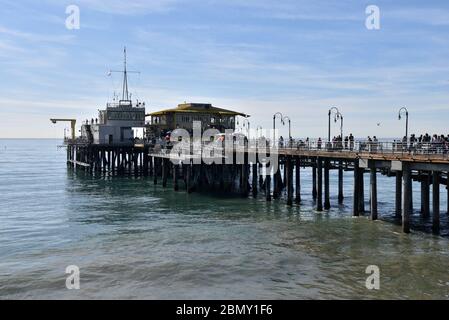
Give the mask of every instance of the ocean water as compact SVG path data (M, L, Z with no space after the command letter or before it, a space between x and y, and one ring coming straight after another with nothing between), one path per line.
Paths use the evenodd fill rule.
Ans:
M412 299L447 299L449 295L449 252L448 221L446 215L446 190L441 187L442 235L436 236L429 232L430 221L423 221L425 227L419 227L419 185L415 183L413 229L410 235L402 234L400 226L394 219L394 178L378 176L379 221L372 222L366 216L351 218L352 173L346 175L344 206L337 206L336 175L331 173L331 211L321 213L315 212L311 192L311 174L309 169L302 170L302 190L303 204L288 208L283 200L266 203L261 195L257 199L179 192L153 185L152 178L90 176L67 168L65 161L65 149L58 149L59 140L0 140L0 299L226 299ZM374 264L380 269L380 290L369 290L365 287L366 267ZM80 268L80 290L66 289L66 268L71 264ZM366 201L368 205L368 176L365 177Z

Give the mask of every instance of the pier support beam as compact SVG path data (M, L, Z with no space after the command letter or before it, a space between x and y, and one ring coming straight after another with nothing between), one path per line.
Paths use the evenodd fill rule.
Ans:
M158 176L159 166L159 159L157 157L153 157L154 164L153 169L154 175L153 177L154 185L157 185Z
M256 197L258 192L258 188L257 183L258 185L258 165L256 161L252 166L252 193L253 197Z
M164 189L167 185L168 167L168 162L166 158L163 158L162 163L162 186Z
M143 156L143 174L145 177L148 176L149 168L148 169L149 160L148 153L148 149L145 149ZM110 154L108 156L108 161L109 163ZM108 165L109 167L109 164Z
M449 215L449 173L448 171L446 177L446 181L447 197L447 209L446 214Z
M432 227L432 231L435 233L439 233L440 229L440 173L437 171L433 171L432 176L433 174L433 187L432 192L433 196L432 201L433 199L433 210Z
M111 151L108 150L107 153L107 168L109 172L111 168Z
M174 164L173 165L173 183L174 191L178 191L179 189L178 179L179 177L179 166Z
M188 162L185 166L185 175L186 175L185 179L186 183L186 187L187 193L191 193L192 191L192 167L191 162L189 159Z
M325 187L324 196L325 197L324 202L324 208L325 210L329 210L330 208L330 189L329 172L330 162L327 158L325 161L324 159L324 183Z
M280 191L281 190L284 190L282 189L287 188L287 176L288 172L287 163L286 165L287 158L284 159L283 173L283 177L281 187Z
M285 171L286 175L285 179L287 187L287 205L291 206L293 203L293 175L292 158L291 156L287 156L285 166L286 164L286 168Z
M137 176L138 174L139 168L139 164L140 152L138 152L138 153L134 151L130 154L132 155L134 170L134 175Z
M358 202L359 210L360 213L365 213L365 208L364 189L364 172L365 172L364 168L359 168L359 176L358 174L359 182L359 190L358 194L359 198Z
M323 184L322 186L323 179L322 160L319 158L317 158L317 177L318 181L317 194L317 211L323 211L323 202L322 198L323 192Z
M278 159L278 167L276 171L273 176L273 199L275 199L279 198L281 186L280 185L279 180L282 180L281 175L280 163Z
M343 190L343 161L339 161L338 176L338 203L341 204L342 204L344 199Z
M153 174L153 157L149 156L148 159L149 175L152 176Z
M430 195L429 197L430 189L430 174L427 172L422 172L421 175L421 216L424 218L428 218L430 215Z
M271 201L271 174L270 172L266 172L265 184L266 200L267 201Z
M300 184L301 179L300 174L301 158L299 157L296 158L295 179L295 201L298 205L301 201L301 182Z
M317 198L317 163L315 159L314 162L312 165L312 196L315 201Z
M353 191L353 216L358 216L360 215L359 208L359 185L360 181L359 176L360 171L359 168L359 160L355 158L354 163L354 169L353 174L354 172Z
M370 171L370 216L371 220L377 220L378 216L377 199L377 179L376 168L371 168Z
M410 233L410 217L412 209L412 204L411 206L412 199L411 195L412 189L412 182L411 171L408 164L403 163L403 190L402 196L403 194L402 205L402 229L404 233Z
M396 218L400 219L402 216L402 171L396 171L396 178L395 176L396 182L395 201L395 208Z
M262 168L262 164L259 164L259 187L262 191L263 190L264 180L264 178L262 177L264 177L262 173L263 173L262 170L263 170Z
M410 199L411 203L411 214L413 214L414 210L413 194L413 180L412 178L412 182L411 189L412 189L410 194L411 200Z
M247 197L249 192L248 187L248 171L247 158L247 154L245 154L245 157L244 164L241 165L241 187L241 196L243 197Z

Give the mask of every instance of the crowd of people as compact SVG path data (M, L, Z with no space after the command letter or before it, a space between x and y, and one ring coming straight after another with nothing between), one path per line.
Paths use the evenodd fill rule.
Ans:
M335 136L328 142L320 137L316 140L311 141L308 137L304 140L300 139L296 140L291 139L286 144L282 135L279 140L279 147L294 147L298 149L307 149L330 150L336 151L341 150L350 150L376 152L380 151L384 149L389 149L393 151L401 151L431 153L449 153L449 135L437 134L429 135L428 133L419 135L413 134L408 138L405 136L400 140L385 142L380 142L376 136L369 136L365 139L356 141L352 133L342 139L341 135Z
M322 149L343 150L353 150L355 145L355 141L354 137L351 132L350 136L345 136L343 140L341 136L342 135L334 136L331 142L324 143L321 137L317 140L312 142L311 141L308 136L305 140L299 140L296 142L296 146L298 149L305 148L313 148L315 147L320 150ZM291 146L295 145L292 142ZM373 138L377 141L376 137Z
M403 149L405 149L411 152L420 151L431 153L448 153L449 149L449 134L445 136L444 134L433 134L432 136L427 133L418 137L413 133L408 140L405 135L403 138L397 145Z
M439 135L435 134L431 136L427 133L424 135L421 134L418 138L415 134L411 134L409 141L411 145L427 143L434 143L439 144L437 143L442 143L446 144L449 143L449 133L446 137L444 134ZM403 144L407 142L407 138L405 135L402 140Z

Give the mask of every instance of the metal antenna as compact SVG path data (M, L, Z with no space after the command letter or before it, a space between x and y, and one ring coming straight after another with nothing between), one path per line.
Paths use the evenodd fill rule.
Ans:
M129 101L130 98L128 88L128 79L127 77L128 73L139 73L140 75L140 72L136 71L128 71L127 68L127 60L126 45L124 48L124 69L123 71L119 71L111 70L110 73L117 72L123 73L124 75L123 81L122 98L123 101Z
M129 100L128 95L128 88L127 73L127 69L126 52L126 45L124 48L124 74L123 87L122 100Z

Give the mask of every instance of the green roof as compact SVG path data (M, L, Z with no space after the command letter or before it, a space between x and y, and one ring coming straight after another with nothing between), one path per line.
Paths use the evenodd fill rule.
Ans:
M165 115L171 113L205 113L218 115L225 116L237 116L250 117L246 114L212 106L211 104L191 103L185 103L183 104L179 104L177 108L167 109L150 113L145 116L156 116Z

